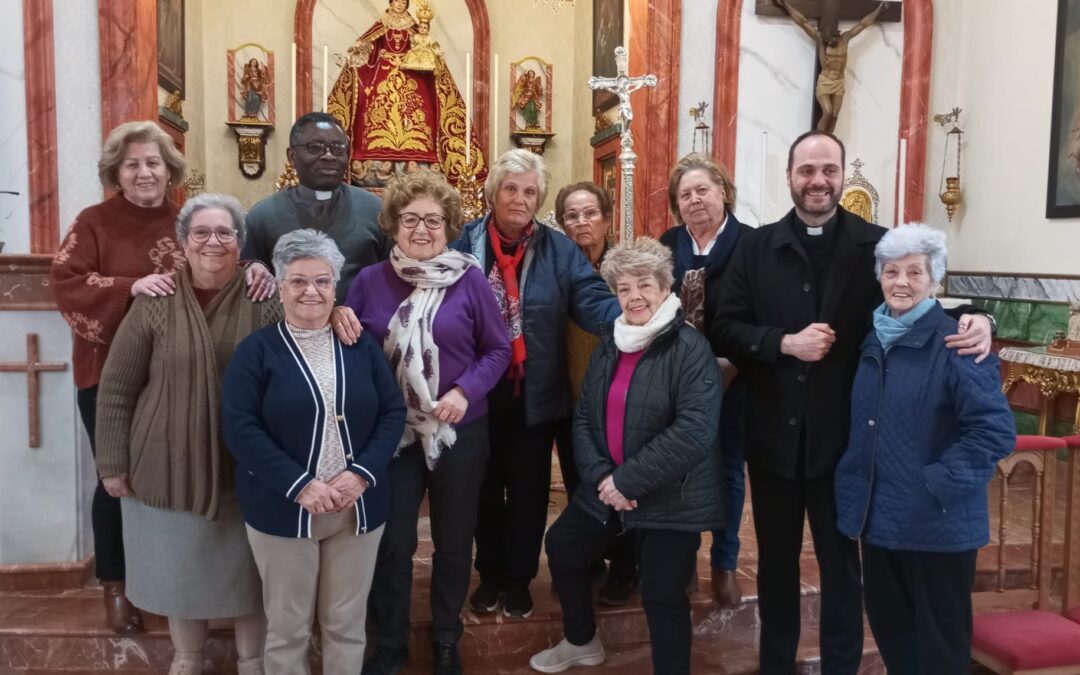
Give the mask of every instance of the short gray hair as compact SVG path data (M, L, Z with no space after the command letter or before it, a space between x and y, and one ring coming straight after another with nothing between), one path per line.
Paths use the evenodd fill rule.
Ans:
M484 188L484 196L489 208L493 208L495 195L504 179L510 174L522 174L530 172L536 172L538 187L538 193L537 210L544 203L547 193L550 175L541 156L524 149L513 149L506 152L494 161L488 174Z
M922 223L902 224L888 231L875 247L875 274L879 280L885 263L897 260L911 254L922 254L928 257L931 276L933 283L939 283L945 278L947 255L946 236L944 232Z
M276 278L279 282L283 281L286 269L293 262L300 259L323 259L331 266L333 279L336 283L340 278L341 270L345 260L335 242L325 234L313 229L299 229L284 235L279 238L273 250L273 264Z
M245 218L245 212L240 202L235 198L229 195L210 193L202 193L186 201L181 209L176 222L176 236L179 243L184 246L188 238L191 222L197 212L207 209L220 209L228 212L231 217L236 234L238 247L243 247L246 233Z
M616 287L618 279L626 274L636 277L652 276L662 288L671 288L674 282L673 271L673 257L670 249L656 240L648 237L643 237L635 240L614 246L606 255L600 269L600 274L612 289Z

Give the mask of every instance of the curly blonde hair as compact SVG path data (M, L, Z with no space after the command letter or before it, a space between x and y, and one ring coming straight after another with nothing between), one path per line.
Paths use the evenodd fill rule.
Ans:
M637 277L652 276L662 288L670 289L674 284L673 267L673 257L670 249L655 239L644 237L632 241L618 244L607 253L600 268L600 274L612 290L616 287L618 278L627 275Z
M175 186L181 183L185 174L186 163L183 156L176 148L171 137L152 121L134 121L121 124L111 131L103 144L102 155L98 163L98 173L100 182L107 190L117 190L119 182L118 173L130 143L157 143L163 160L168 168L170 183Z
M447 241L453 241L459 236L463 220L462 201L460 195L448 182L442 174L426 169L422 169L413 173L404 175L390 182L383 194L379 223L382 230L392 238L396 236L399 228L398 220L401 212L415 199L426 196L431 197L440 205L447 220L445 228Z

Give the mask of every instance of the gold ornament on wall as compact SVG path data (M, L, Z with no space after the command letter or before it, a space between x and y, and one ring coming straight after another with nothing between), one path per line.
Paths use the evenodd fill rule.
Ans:
M879 195L877 190L862 174L861 169L865 164L857 157L851 164L854 170L850 176L845 179L841 205L844 209L861 217L868 222L878 224L878 213Z
M951 221L958 206L962 201L961 180L960 176L961 166L961 149L963 132L958 125L959 116L962 111L959 107L954 107L951 112L943 114L936 114L933 119L944 129L951 124L952 128L945 132L946 139L943 155L943 163L939 188L939 196L946 209L948 220ZM947 168L951 155L955 154L956 167L954 175L948 175Z

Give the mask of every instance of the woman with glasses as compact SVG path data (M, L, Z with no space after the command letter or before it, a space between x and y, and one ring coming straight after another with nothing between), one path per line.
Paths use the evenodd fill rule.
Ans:
M346 344L331 331L330 318L343 257L331 239L319 232L305 228L282 236L274 248L274 261L286 320L257 331L239 345L225 374L223 397L224 438L237 461L236 490L247 526L248 539L260 575L268 627L264 659L266 674L299 675L309 673L308 647L315 617L320 623L323 671L327 673L355 672L364 659L366 606L378 549L389 507L388 465L404 428L405 410L400 391L375 339L366 331L354 344Z
M137 295L115 335L99 384L97 411L97 469L110 496L121 498L128 596L137 608L167 617L175 652L169 675L201 674L208 619L234 618L239 674L260 674L265 623L257 574L233 487L232 462L220 439L220 377L236 346L253 331L281 319L281 306L276 300L257 302L249 298L238 259L244 236L244 212L236 198L205 193L184 203L174 229L187 263L172 276L175 287L169 295Z
M377 562L371 605L377 627L377 651L362 673L396 673L408 660L412 558L417 548L417 522L425 491L429 498L430 526L434 549L430 597L436 674L462 673L457 646L464 628L459 617L468 590L473 538L481 482L489 452L487 394L507 369L511 350L497 303L474 256L447 249L447 240L458 237L462 222L461 198L441 174L421 169L391 182L384 194L380 225L395 242L388 261L363 269L352 284L346 303L357 315L366 333L379 342L407 402L406 426L389 469L391 507Z

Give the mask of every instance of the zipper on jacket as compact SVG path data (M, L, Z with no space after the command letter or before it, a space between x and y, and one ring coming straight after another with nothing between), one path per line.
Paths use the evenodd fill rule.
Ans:
M862 519L858 531L860 537L866 526L876 472L876 450L878 427L884 390L884 381L886 373L884 352L882 358L878 363L879 373L879 390L876 405L875 418L868 421L874 428L871 449L870 474L868 478L869 486Z
M363 495L361 494L358 499L359 508L361 513L363 517L363 523L360 527L360 531L365 534L368 530L367 525L366 513L366 509L364 503Z

